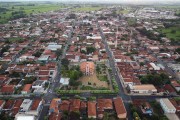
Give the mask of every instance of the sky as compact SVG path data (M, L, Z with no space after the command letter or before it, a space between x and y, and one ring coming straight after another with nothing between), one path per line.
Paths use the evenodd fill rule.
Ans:
M58 2L56 1L61 2L65 2L63 1L67 2L71 1L69 2L78 2L76 1L81 2L102 2L100 3L106 2L104 3L108 2L109 4L109 2L114 3L155 3L153 4L160 3L176 3L176 2L180 3L180 0L0 0L1 1L7 1L5 2L9 1L13 2L11 1L54 1Z

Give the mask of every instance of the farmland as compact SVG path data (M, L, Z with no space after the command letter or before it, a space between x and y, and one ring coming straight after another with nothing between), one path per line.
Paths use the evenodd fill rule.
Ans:
M1 6L0 4L0 8L2 8L5 10L2 12L0 12L0 23L6 23L13 18L11 18L12 16L12 12L16 12L23 11L23 13L27 16L29 16L31 14L36 14L46 12L56 10L58 10L64 7L62 5L52 4L35 4L37 5L33 4L32 5L26 4L19 4L21 5L17 4L19 5L15 4L2 4Z
M103 7L95 7L91 6L93 7L89 6L88 7L84 7L74 8L73 11L81 12L85 11L84 12L94 11L99 10Z

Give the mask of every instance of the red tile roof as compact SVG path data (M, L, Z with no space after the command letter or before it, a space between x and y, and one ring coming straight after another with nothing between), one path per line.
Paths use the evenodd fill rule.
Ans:
M96 102L94 102L88 101L88 116L96 116Z
M175 90L171 85L167 84L164 86L164 89L168 91L170 93L177 92Z
M0 107L5 101L4 100L0 100Z
M180 101L177 101L173 99L169 99L170 101L176 109L177 113L178 112L180 111L180 103L179 105Z
M14 85L6 85L2 87L1 90L2 93L13 93L14 91Z
M110 99L98 99L97 102L97 107L98 109L102 109L104 112L104 109L113 109L112 100Z
M79 111L80 105L80 100L78 99L74 99L71 101L70 110L71 111Z
M49 119L50 120L61 120L62 115L60 114L62 113L54 113L54 112L50 114Z
M37 110L38 107L41 101L41 99L35 99L32 104L31 109L32 110Z
M127 113L123 102L122 99L123 98L118 97L113 99L115 107L115 108L117 115L118 115L122 114Z
M64 111L69 111L70 101L66 100L63 100L60 104L60 106L59 110Z
M23 89L22 91L30 92L30 91L32 84L26 84Z
M19 111L21 105L23 101L22 99L18 99L18 101L17 99L12 110L12 116L15 116Z
M13 100L8 100L5 104L3 108L4 109L12 109L13 106L15 101Z

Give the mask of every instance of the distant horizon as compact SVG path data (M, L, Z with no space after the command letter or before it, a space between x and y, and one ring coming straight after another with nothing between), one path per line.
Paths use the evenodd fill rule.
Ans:
M95 0L0 0L0 2L60 2L69 3L67 2L72 3L107 3L105 4L110 3L124 4L122 3L129 4L157 4L155 5L160 4L165 4L169 5L168 4L172 5L173 4L178 5L174 3L176 3L180 4L180 0L118 0L114 1L110 0L103 0L99 1Z

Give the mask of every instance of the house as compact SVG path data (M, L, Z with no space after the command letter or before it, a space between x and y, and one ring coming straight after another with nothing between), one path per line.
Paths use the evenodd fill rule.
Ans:
M4 94L13 94L14 92L14 85L4 85L1 89L1 93Z
M153 110L148 102L145 102L141 104L140 108L143 114L153 115L151 114L153 114Z
M5 101L4 100L0 100L0 112L2 110L4 105L5 105Z
M105 110L106 111L108 112L112 111L113 107L112 100L110 99L98 99L97 102L97 110L98 118L102 119L104 115Z
M92 118L96 119L96 114L97 116L96 109L96 102L92 101L88 101L88 118Z
M173 105L168 98L161 98L160 100L160 104L162 108L165 113L175 113L176 111L176 109Z
M12 111L12 116L14 116L19 112L21 104L22 104L23 100L21 99L20 99L16 100L16 102L14 104Z
M176 112L180 112L180 100L176 99L178 100L171 98L173 99L169 99L170 101L176 109Z
M70 78L62 78L61 77L60 82L63 86L68 86L69 84L69 82Z
M59 113L59 106L61 102L61 99L59 98L54 98L51 102L49 109L49 114L54 113L52 112L56 113Z
M4 105L2 110L7 111L11 111L13 107L15 100L10 100L6 101Z
M46 82L41 80L37 80L33 82L32 87L34 89L43 88L45 83Z
M126 119L127 115L127 114L124 104L122 100L122 98L118 97L116 98L113 99L113 100L116 112L118 118L121 119Z
M128 88L130 92L130 93L143 94L156 94L157 92L157 90L154 85L150 84L137 85L133 85L129 84L128 87Z
M48 62L48 61L50 57L49 55L41 55L38 59L38 61L43 62Z
M173 80L172 82L171 80L171 85L177 90L175 91L180 91L180 85L177 81Z
M21 90L21 94L25 94L30 93L32 85L33 84L25 84L22 91Z
M167 91L168 94L171 95L176 95L177 94L175 89L169 84L165 84L167 85L164 85L164 90Z
M9 79L6 75L0 75L0 87L1 87L7 83Z
M41 99L36 99L32 102L31 109L30 107L29 111L25 112L27 114L31 115L38 116L42 107L42 103Z
M80 103L81 103L80 99L74 99L72 100L71 101L70 108L70 112L73 111L74 111L78 112L80 108Z
M49 119L47 120L61 120L62 116L62 114L60 113L53 113L55 112L51 113L49 116Z
M71 102L67 100L63 100L60 104L59 110L62 112L63 111L69 111L70 104Z
M32 104L32 100L28 99L24 99L20 107L19 113L20 112L25 112L29 111L30 108Z

